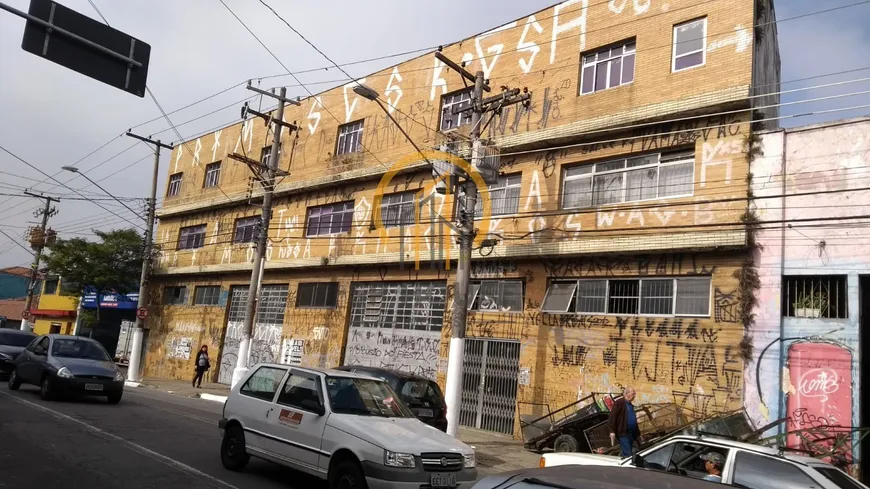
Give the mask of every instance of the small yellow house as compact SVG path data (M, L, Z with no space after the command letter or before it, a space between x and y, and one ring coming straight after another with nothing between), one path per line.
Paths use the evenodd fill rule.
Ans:
M64 295L61 279L57 277L47 277L41 284L40 294L35 304L30 310L33 317L33 332L38 335L51 333L66 334L73 334L79 299L78 295Z

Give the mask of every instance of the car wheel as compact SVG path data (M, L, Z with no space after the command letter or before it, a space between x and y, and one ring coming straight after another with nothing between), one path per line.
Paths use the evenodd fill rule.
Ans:
M367 489L367 483L358 463L351 460L346 460L336 465L334 469L330 470L329 477L329 485L330 489Z
M224 435L221 445L221 460L224 467L229 470L234 471L239 471L245 468L249 461L250 457L246 452L245 445L244 432L240 426L236 425L226 429Z
M8 381L8 388L11 390L18 390L21 384L21 381L18 376L16 370L13 370L10 374Z
M42 399L46 401L50 401L54 399L54 395L51 378L47 376L43 380L41 385L40 394Z
M117 393L115 394L111 394L107 396L107 400L109 404L117 404L121 401L122 395L122 393Z
M574 436L566 434L562 434L555 439L554 446L554 452L577 452L579 447L578 442Z

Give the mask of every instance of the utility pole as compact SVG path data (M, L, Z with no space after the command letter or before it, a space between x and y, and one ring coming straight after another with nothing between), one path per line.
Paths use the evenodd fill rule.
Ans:
M154 140L134 134L129 131L125 135L154 146L155 159L154 160L150 199L148 204L144 242L143 260L137 307L137 319L132 334L132 349L130 353L127 376L130 381L140 381L139 377L144 331L144 319L138 310L147 310L148 282L151 273L153 252L153 230L155 218L156 196L159 171L160 149L165 148L171 151L174 146L163 143L159 140ZM97 296L97 301L101 300Z
M268 163L263 167L262 163L243 156L232 155L234 159L240 159L248 165L258 178L264 190L260 225L257 239L250 284L246 304L244 322L236 363L232 377L231 385L234 386L247 375L250 345L257 308L262 272L264 268L269 226L272 212L272 201L280 155L282 127L287 127L290 132L298 128L283 121L285 104L299 105L299 102L286 98L286 88L282 87L278 96L271 92L252 87L249 82L247 89L279 100L278 107L274 118L269 115L252 110L245 105L242 112L243 119L249 112L265 119L267 124L274 123L274 134Z
M445 398L447 409L448 434L458 438L464 365L464 352L468 307L468 294L471 272L471 257L476 231L474 227L474 214L477 201L478 189L470 177L465 179L463 200L458 207L459 251L454 292L452 331L449 348ZM471 165L474 171L481 170L484 157L483 144L480 137L484 115L505 106L528 101L531 95L527 92L520 94L520 90L503 88L503 93L483 99L483 92L491 90L482 71L477 71L474 76L440 52L436 52L435 57L467 79L474 82L470 107L454 110L454 114L472 110L470 138L472 143L472 158ZM488 171L488 176L492 179L492 172ZM456 191L457 199L460 194Z
M40 226L41 238L37 247L31 267L31 271L27 289L27 293L24 310L28 317L22 320L20 328L23 331L31 331L32 327L30 319L30 314L34 292L36 286L39 266L40 262L47 238L46 231L48 220L51 216L55 215L57 211L51 208L51 202L59 202L59 199L54 198L47 196L39 195L25 191L24 194L35 198L41 199L45 201L45 207L40 211L42 218Z

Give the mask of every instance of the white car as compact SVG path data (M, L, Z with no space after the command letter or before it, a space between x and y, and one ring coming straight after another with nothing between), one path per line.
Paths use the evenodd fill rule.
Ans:
M464 488L472 486L477 476L474 450L460 441L418 420L385 381L368 376L337 370L299 368L275 364L258 364L233 388L224 405L223 418L219 423L223 436L221 455L223 465L230 470L242 470L252 455L326 479L331 489L368 488L372 489Z
M540 467L571 465L644 467L678 473L691 478L702 479L707 473L702 456L715 451L724 456L725 463L721 473L722 483L749 489L869 489L838 468L821 460L780 451L776 449L710 436L675 436L640 452L632 458L582 453L548 453L541 456Z

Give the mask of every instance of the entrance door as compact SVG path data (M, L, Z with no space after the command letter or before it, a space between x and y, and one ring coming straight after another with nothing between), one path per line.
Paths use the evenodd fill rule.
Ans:
M520 344L515 341L503 340L465 339L465 356L460 414L460 425L507 434L514 434L514 424L519 363Z
M236 364L244 319L245 310L245 306L248 294L248 286L233 286L230 291L230 303L226 327L220 357L218 382L224 384L231 384L233 371Z
M264 362L274 363L278 361L284 318L287 305L288 291L288 284L279 284L275 285L263 285L260 290L258 306L253 328L248 361L249 366ZM233 371L236 364L244 323L245 310L249 286L233 286L231 290L229 311L225 335L220 357L219 383L231 384Z

